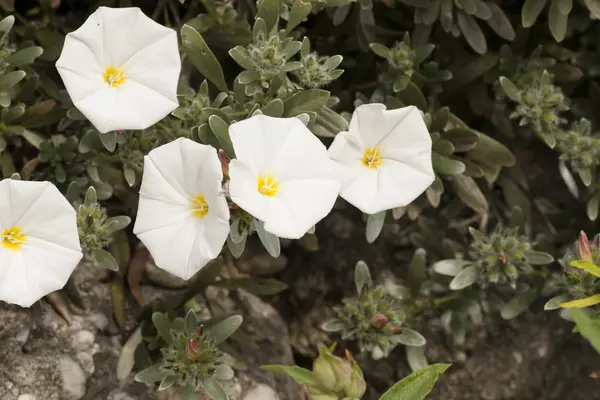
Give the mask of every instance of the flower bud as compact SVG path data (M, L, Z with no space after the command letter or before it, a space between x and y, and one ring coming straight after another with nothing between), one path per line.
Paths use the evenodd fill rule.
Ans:
M222 171L224 176L228 176L229 168L229 163L230 161L225 152L223 149L219 149L221 150L218 150L218 157L221 164Z
M342 390L350 383L352 372L352 364L348 361L334 355L326 347L321 347L319 357L313 362L313 375L321 387L329 391L338 392Z
M308 389L307 395L308 400L340 400L338 396L335 394L329 393L325 393L322 391L314 387L310 387L306 388Z
M383 314L378 313L373 316L371 320L371 324L374 328L378 328L379 329L385 327L389 321L388 317Z
M587 236L584 231L581 231L579 237L577 244L577 249L579 258L589 262L593 262L591 248Z
M357 362L352 359L350 352L346 349L346 356L348 360L352 365L352 371L351 375L350 382L345 389L345 393L348 398L358 400L362 398L362 397L366 391L366 384L363 373L359 366Z
M186 344L185 350L187 358L190 360L194 360L198 357L197 343L194 339L189 339Z

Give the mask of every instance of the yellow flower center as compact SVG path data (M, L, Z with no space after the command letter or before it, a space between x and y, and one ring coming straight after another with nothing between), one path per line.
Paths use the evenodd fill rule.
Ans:
M18 250L22 244L24 244L26 239L26 235L22 233L21 229L15 226L5 229L2 233L2 246L10 249L14 251Z
M264 196L274 197L280 189L280 183L276 181L272 175L268 174L266 175L262 175L258 177L257 184L257 189L260 194Z
M193 197L191 202L192 204L192 214L198 218L202 219L208 214L209 210L209 206L205 199L205 197L201 194L199 194Z
M116 69L112 66L107 67L103 76L104 80L110 88L115 88L124 83L126 79L124 72L120 67Z
M377 148L370 148L365 150L362 160L362 164L366 167L370 169L375 169L381 166L383 162L383 158L381 156L380 150Z

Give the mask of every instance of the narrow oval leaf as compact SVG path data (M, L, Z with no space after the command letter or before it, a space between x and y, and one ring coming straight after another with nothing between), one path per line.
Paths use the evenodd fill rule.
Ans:
M580 334L589 341L598 353L600 353L600 320L597 318L592 318L584 312L580 310L571 310L571 314Z
M597 277L600 277L600 268L594 264L590 262L583 260L574 260L569 263L569 265L575 268L581 269Z
M362 261L358 261L355 267L354 276L357 293L359 295L365 290L369 290L373 285L373 283L369 269L366 263Z
M409 267L409 285L412 293L415 298L418 294L422 285L426 278L426 253L425 249L420 248L415 251Z
M153 365L143 370L137 374L134 378L135 381L145 383L152 383L161 381L167 375L160 367L160 365Z
M313 376L312 371L306 369L301 367L296 366L274 365L264 365L260 368L267 370L277 373L285 374L293 379L297 383L303 385L317 385L317 383Z
M172 324L169 318L165 314L158 312L152 313L152 321L160 335L164 339L167 344L171 344L173 339L171 331Z
M200 73L217 86L218 89L224 92L228 92L228 88L224 76L221 66L219 62L198 31L186 24L182 28L181 33L184 50L186 54Z
M113 271L118 271L119 267L117 262L113 256L107 251L103 249L96 249L92 251L92 256L97 263L103 267Z
M505 303L501 310L501 315L503 319L508 320L514 318L519 315L523 312L526 311L536 298L538 293L536 289L533 289L526 292L520 293L513 298L509 302Z
M207 329L208 333L215 339L215 344L219 344L223 342L227 339L242 325L243 319L240 315L235 315L229 317L222 321L214 325Z
M546 4L547 0L525 0L522 10L522 23L523 27L528 28L532 26L536 21L542 10Z
M305 20L310 13L312 9L312 4L303 0L295 0L292 4L291 9L289 13L288 22L286 26L286 33L290 32L303 21Z
M461 270L454 278L450 283L449 287L453 290L460 290L470 286L476 282L479 277L479 273L477 267L472 265Z
M554 310L560 308L560 304L565 303L567 299L568 301L568 296L566 295L559 295L550 299L546 302L544 306L544 310Z
M428 366L429 364L426 358L424 351L425 347L423 346L418 347L412 346L406 346L405 349L406 357L407 361L413 372L417 371Z
M487 43L484 35L478 23L474 17L468 14L459 11L457 14L457 21L460 29L467 42L474 51L482 55L487 52Z
M229 133L229 126L222 118L217 115L211 115L208 120L211 129L215 135L222 149L229 155L233 156L235 155L233 147Z
M116 374L116 378L120 381L126 379L133 370L135 363L135 351L137 347L142 341L141 327L138 327L125 343L121 351L117 365Z
M206 377L202 378L201 385L204 391L214 400L227 400L229 399L227 394L221 385L216 380L211 377Z
M473 263L470 261L454 259L448 259L435 262L432 267L435 272L442 275L449 276L454 276L458 275L463 268Z
M284 101L284 117L292 117L305 112L315 111L326 105L331 93L321 89L311 89L299 92L293 95Z
M569 302L561 303L559 307L567 309L570 308L583 308L598 304L600 303L600 294L598 294L582 299L574 300Z
M408 328L403 328L402 333L395 335L390 336L389 339L392 343L397 344L402 344L406 346L410 346L419 347L426 345L426 339L418 332Z
M525 254L525 257L527 261L527 262L533 265L546 265L552 263L554 260L553 256L547 253L539 251L530 251Z
M519 90L515 84L509 79L507 77L501 76L499 79L500 84L503 90L507 97L516 102L520 100Z
M13 66L18 67L30 64L38 57L43 53L43 48L38 46L32 46L34 47L29 47L16 52L11 55L4 60Z
M280 242L278 237L266 231L265 231L263 222L258 221L255 225L257 233L261 242L267 251L271 256L275 258L279 257L281 251Z
M413 373L396 384L381 396L379 400L423 400L431 391L439 378L450 366L450 364L434 364Z
M368 243L373 243L379 236L383 227L386 214L385 209L384 211L374 214L369 215L367 219L366 228L366 239Z
M337 332L342 331L345 327L346 325L340 320L335 319L326 322L321 325L321 329L327 332Z

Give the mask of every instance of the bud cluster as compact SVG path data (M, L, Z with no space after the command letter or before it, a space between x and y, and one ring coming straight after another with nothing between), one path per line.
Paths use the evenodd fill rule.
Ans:
M161 348L162 358L160 363L161 367L164 371L177 377L177 385L180 387L193 386L197 392L202 390L202 380L209 376L216 376L220 366L224 365L224 355L218 348L213 337L202 329L202 325L194 331L190 333L185 330L172 330L173 339L170 345Z
M582 261L597 265L600 263L600 235L596 235L591 243L585 233L581 230L578 240L571 248L567 250L564 258L559 261L563 268L563 272L554 276L550 285L562 293L568 294L570 298L577 299L589 297L600 293L600 278L583 269L572 267L570 262L577 261Z
M93 258L93 253L95 250L102 249L109 245L112 240L112 231L108 227L107 221L108 217L105 209L95 202L91 203L87 202L76 206L78 231L83 254L88 258Z
M492 284L506 284L515 289L520 273L529 272L533 270L526 257L526 253L532 249L532 245L525 236L519 235L518 228L508 228L498 227L491 235L487 236L480 233L472 236L474 239L469 250L470 259L474 260L479 269L479 283L482 287L486 287Z
M252 66L252 70L257 73L260 81L268 81L283 71L287 71L285 67L290 57L297 53L299 47L289 38L282 40L278 34L274 33L270 34L261 31L254 37L254 41L247 46L247 52Z
M75 175L83 172L83 164L75 162L78 154L77 151L78 141L76 137L72 136L68 138L62 135L53 135L50 140L46 140L40 144L40 152L38 156L40 163L49 164L52 168L52 174L56 181L60 183L66 182L68 174L67 170ZM69 171L74 169L77 171Z
M386 292L382 286L364 290L356 298L344 299L342 306L335 307L334 310L341 326L342 338L357 341L361 351L375 352L377 348L381 349L386 357L394 349L397 343L390 339L403 332L402 326L406 318L402 304Z
M589 120L582 118L581 120L573 122L569 130L562 135L557 136L557 141L556 148L561 154L560 158L568 163L576 170L595 167L600 164L600 137L592 133L592 126Z
M312 375L316 381L316 385L307 385L308 396L308 400L360 400L366 391L366 385L363 373L357 363L352 358L349 352L346 350L346 359L335 356L332 352L333 349L328 349L324 346L320 346L319 351L319 357L314 360Z
M293 72L301 86L305 88L316 88L325 85L338 78L344 71L340 69L336 69L343 59L339 55L330 57L324 56L320 56L315 52L309 52L309 41L306 37L302 43L302 47L300 55L302 67Z

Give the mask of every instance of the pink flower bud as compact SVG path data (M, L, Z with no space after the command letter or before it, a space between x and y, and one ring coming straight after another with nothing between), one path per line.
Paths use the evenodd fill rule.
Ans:
M581 231L579 237L577 244L577 249L579 258L589 262L593 262L591 249L589 241L584 231Z

